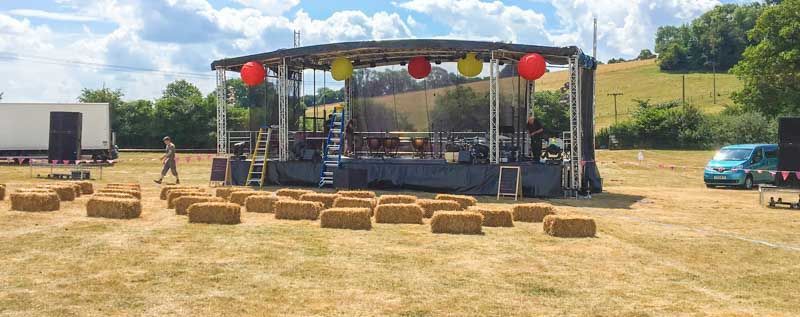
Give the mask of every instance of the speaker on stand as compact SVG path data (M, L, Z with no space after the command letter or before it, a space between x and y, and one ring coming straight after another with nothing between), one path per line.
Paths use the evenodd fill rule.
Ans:
M776 185L783 187L793 187L800 188L800 180L795 172L800 172L800 118L779 118L779 157L778 170L791 172L785 180L781 172L776 174Z
M80 159L81 155L82 123L82 113L78 112L50 112L50 119L49 143L48 148L48 159L52 161L76 161Z

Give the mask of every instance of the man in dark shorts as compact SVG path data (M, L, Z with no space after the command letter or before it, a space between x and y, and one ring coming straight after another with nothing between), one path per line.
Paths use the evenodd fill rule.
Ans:
M542 148L542 138L544 130L543 126L539 120L532 116L528 118L526 129L530 137L531 147L531 151L533 159L538 162L541 160Z
M158 180L154 180L155 183L161 184L168 171L171 171L173 176L175 176L176 180L176 184L180 184L180 183L176 167L175 152L175 146L169 136L162 138L165 145L165 154L161 158L163 165L161 176Z

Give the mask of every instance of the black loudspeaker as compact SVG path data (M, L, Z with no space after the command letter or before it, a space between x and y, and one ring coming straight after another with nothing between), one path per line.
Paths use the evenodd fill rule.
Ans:
M796 118L779 118L779 142L782 144L789 143L800 144L800 117Z
M781 171L788 171L790 172L786 180L783 178L783 174L779 172L776 175L776 184L783 187L800 187L800 180L795 172L800 171L800 143L780 143L778 170Z
M67 161L76 161L80 158L81 154L82 120L82 113L78 112L50 112L50 126L48 156L48 160Z

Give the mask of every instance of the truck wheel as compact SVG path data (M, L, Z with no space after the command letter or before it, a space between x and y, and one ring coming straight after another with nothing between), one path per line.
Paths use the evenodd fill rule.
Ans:
M752 190L754 185L753 178L751 175L747 175L747 176L744 183L743 188L747 190Z
M710 184L706 184L706 187L710 189L714 189L717 187L715 186Z

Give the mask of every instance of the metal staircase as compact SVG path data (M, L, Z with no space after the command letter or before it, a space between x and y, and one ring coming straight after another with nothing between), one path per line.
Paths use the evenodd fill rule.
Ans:
M334 109L331 115L332 117L329 128L329 132L325 144L323 151L322 165L320 175L319 187L321 188L327 185L333 185L334 173L340 164L345 143L344 124L346 122L344 110L336 111L339 109Z
M269 156L269 143L271 138L272 128L266 128L268 129L261 128L258 133L255 144L253 147L252 161L249 170L246 185L249 186L258 186L260 189L264 185L267 172L267 163Z

